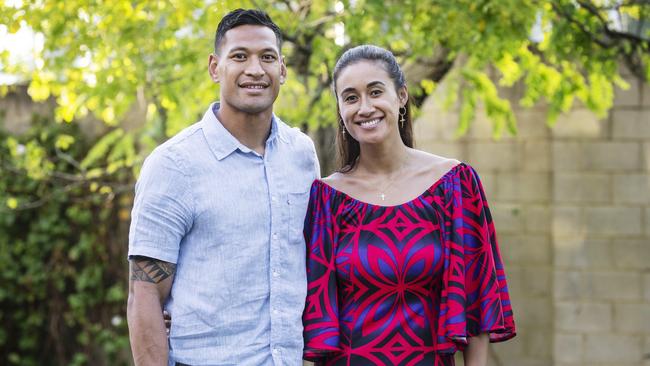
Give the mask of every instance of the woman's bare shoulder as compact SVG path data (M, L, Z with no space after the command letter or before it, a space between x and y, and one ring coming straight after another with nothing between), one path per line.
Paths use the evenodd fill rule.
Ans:
M343 174L339 172L335 172L330 175L326 177L321 178L320 180L325 183L329 185L335 184L342 179L343 179L344 174Z
M443 173L450 170L462 162L454 158L449 158L423 151L419 150L414 150L414 154L419 163L418 165L426 171L437 171Z
M333 172L335 173L321 179L322 182L328 185L336 190L343 192L347 192L355 186L355 180L350 173Z

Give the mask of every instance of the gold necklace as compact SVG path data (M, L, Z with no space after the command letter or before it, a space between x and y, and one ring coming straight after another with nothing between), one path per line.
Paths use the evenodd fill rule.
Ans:
M379 189L379 195L382 201L385 201L385 197L386 197L385 193L393 184L395 180L400 174L403 169L403 167L401 167L398 171L397 173L393 174L393 175L384 186Z

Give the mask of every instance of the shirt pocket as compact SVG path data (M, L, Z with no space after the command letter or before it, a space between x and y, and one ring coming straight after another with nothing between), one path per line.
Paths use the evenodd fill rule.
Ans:
M304 192L288 193L287 198L287 202L289 209L289 215L288 234L289 242L293 244L304 244L303 228L309 199L309 191Z

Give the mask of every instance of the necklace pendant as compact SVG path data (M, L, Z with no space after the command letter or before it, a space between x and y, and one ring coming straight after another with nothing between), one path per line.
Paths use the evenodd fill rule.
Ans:
M382 193L380 195L382 201L386 200L385 199L385 195L386 194Z

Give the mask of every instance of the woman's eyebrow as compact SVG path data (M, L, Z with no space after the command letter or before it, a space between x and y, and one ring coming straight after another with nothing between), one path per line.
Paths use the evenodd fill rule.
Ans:
M387 85L384 82L380 81L371 81L373 82L369 82L366 87L369 88L379 85L383 86ZM351 92L355 91L357 90L353 87L344 88L342 92L341 90L341 95L346 94L344 93Z

